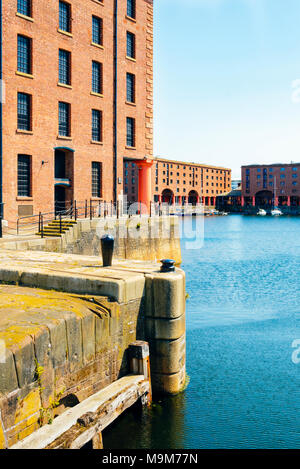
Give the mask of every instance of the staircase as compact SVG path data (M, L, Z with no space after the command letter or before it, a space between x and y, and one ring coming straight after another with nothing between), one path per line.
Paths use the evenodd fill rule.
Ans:
M52 221L47 225L43 228L43 236L46 237L60 237L65 233L72 227L77 224L77 221L73 220L63 219L65 220L61 220L61 231L60 228L60 220L54 220ZM42 232L40 231L36 234L41 236Z

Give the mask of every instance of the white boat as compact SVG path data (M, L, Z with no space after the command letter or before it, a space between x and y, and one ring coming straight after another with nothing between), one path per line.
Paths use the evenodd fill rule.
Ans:
M262 216L266 216L267 214L266 210L262 209L259 209L258 213L257 214L257 215Z
M279 216L283 215L282 211L279 209L275 207L274 208L271 212L271 215L274 216Z
M271 215L274 216L279 216L283 215L283 213L278 207L274 205L273 209L271 211ZM274 203L276 199L276 176L274 179Z

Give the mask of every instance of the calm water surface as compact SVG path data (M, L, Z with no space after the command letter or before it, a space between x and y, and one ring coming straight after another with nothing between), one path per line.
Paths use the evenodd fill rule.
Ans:
M175 397L155 401L153 409L144 411L133 409L124 414L104 435L104 448L198 449L206 448L300 448L300 395L299 388L300 366L292 362L293 341L300 338L300 218L246 217L234 215L226 217L205 218L205 235L203 248L197 251L186 249L186 243L182 240L183 267L187 275L187 291L191 297L187 303L187 372L190 378L190 383L186 391ZM196 219L184 219L184 227L195 228Z

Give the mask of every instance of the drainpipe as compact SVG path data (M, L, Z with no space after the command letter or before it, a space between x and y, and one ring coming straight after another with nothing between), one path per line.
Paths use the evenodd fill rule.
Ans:
M2 110L3 103L2 105L3 93L3 85L2 78L3 80L2 63L2 56L3 40L2 33L3 35L2 28L2 0L0 0L0 70L1 90L2 94L0 97L0 219L4 218L3 217L3 197L2 174L2 170L3 148L3 118L2 114L3 108Z
M113 108L114 106L113 115L113 153L114 157L113 170L113 184L114 202L117 202L117 157L118 157L117 150L118 141L117 136L117 92L118 92L117 88L118 80L117 81L118 66L117 62L118 58L118 13L118 0L114 0L114 97Z

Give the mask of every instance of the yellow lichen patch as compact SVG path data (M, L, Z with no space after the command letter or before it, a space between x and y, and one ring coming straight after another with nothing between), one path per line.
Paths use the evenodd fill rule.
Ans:
M19 401L16 411L15 418L15 425L27 419L25 427L29 426L38 420L38 415L41 405L39 389L38 388L33 390L23 399Z
M33 433L36 429L37 431L39 427L38 421L37 420L30 425L24 427L24 429L20 430L19 428L18 432L13 435L9 437L8 442L9 446L11 446L17 443Z
M39 327L27 325L22 326L17 324L9 326L4 330L0 331L0 340L3 340L7 348L11 348L13 346L17 346L21 347L27 337L38 332Z
M45 291L41 290L15 286L6 286L0 285L0 329L8 329L11 325L24 323L34 329L27 329L28 334L33 334L38 331L34 327L35 325L44 324L49 320L53 322L57 322L57 315L62 318L67 313L72 313L81 318L88 314L93 307L93 302L89 301L89 297L86 297L53 291ZM14 335L22 334L20 328ZM18 341L23 339L15 337ZM101 296L98 300L102 300Z
M0 423L0 449L5 449L6 447L6 443L5 439L4 432L1 422Z

